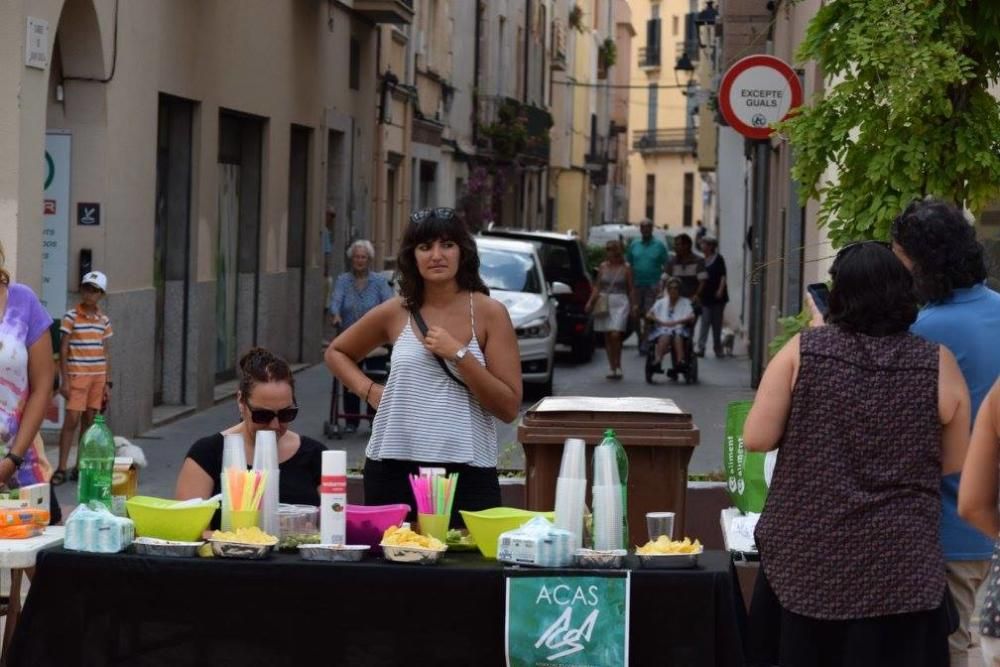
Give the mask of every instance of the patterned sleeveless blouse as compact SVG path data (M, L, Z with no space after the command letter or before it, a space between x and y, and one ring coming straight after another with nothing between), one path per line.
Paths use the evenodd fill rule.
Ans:
M934 609L942 602L945 586L945 565L939 541L941 430L938 406L938 346L909 334L881 337L847 333L834 325L805 330L801 337L800 368L769 494L756 533L763 568L783 608L811 618L833 620L865 618Z

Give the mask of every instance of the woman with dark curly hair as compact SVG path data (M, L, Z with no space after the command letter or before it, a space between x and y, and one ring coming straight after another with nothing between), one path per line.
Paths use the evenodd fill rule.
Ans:
M1000 372L1000 348L995 339L1000 327L1000 295L986 286L987 270L982 246L976 239L974 228L959 209L949 203L928 199L911 203L893 222L891 232L893 251L913 274L918 296L925 304L911 330L916 335L945 346L955 355L970 391L972 418L976 417L980 406ZM960 628L951 638L952 665L966 665L968 650L977 644L976 634L970 630L970 619L974 610L977 591L987 576L994 543L960 518L957 511L959 474L942 479L942 509L941 538L946 560L948 580L961 617Z
M517 416L522 396L520 362L516 336L506 308L490 297L479 273L479 258L474 240L452 208L424 209L412 214L397 256L401 295L376 307L332 342L325 355L328 368L350 389L378 408L366 454L364 476L366 504L414 503L407 476L422 467L439 467L459 474L452 521L460 524L459 509L478 510L501 505L497 470L497 440L494 417L509 423ZM385 386L371 382L356 363L377 346L393 343L390 373Z
M961 469L969 436L969 397L953 355L945 348L908 333L918 311L911 276L884 243L866 242L842 248L831 269L832 283L826 326L811 327L791 340L768 364L743 431L748 451L780 450L766 503L755 533L762 563L750 612L751 664L927 667L948 665L949 622L944 560L938 536L941 475Z

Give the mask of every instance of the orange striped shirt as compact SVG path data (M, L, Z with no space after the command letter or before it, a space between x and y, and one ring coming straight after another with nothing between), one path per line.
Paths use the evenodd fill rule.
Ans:
M109 318L98 309L92 313L88 313L78 305L63 316L60 331L69 339L67 359L62 360L69 375L99 375L106 374L107 364L105 341L112 336L113 332Z

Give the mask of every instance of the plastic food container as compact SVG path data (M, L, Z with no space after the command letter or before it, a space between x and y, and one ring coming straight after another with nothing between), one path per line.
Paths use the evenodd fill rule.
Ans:
M576 550L574 554L575 558L575 563L577 567L594 569L621 569L624 564L624 560L627 555L627 550L622 549L602 551L582 548Z
M204 541L192 542L172 541L146 537L139 537L132 544L135 553L143 555L166 557L196 557L198 549L205 543Z
M554 522L554 511L546 512L535 512L514 508L499 507L475 512L461 510L460 512L467 527L482 555L490 559L496 559L499 538L502 533L519 528L528 521L538 515Z
M278 512L279 526L279 537L283 538L294 535L302 535L319 534L319 507L308 505L280 504Z
M439 550L417 547L380 544L386 559L391 561L403 563L412 563L424 565L437 563L440 558L447 550L447 548Z
M380 544L385 530L391 526L399 526L405 519L410 510L409 505L403 504L372 506L354 505L348 504L346 512L346 540L350 544L371 546L374 553L379 553L381 549Z
M193 505L189 504L179 508L173 508L179 501L169 499L141 496L136 496L126 501L126 508L129 516L135 524L137 536L157 538L165 540L191 542L198 541L209 526L215 512L219 507L218 501L208 501Z
M252 544L208 539L212 546L213 555L224 558L259 559L266 558L276 543L264 544Z
M319 507L308 505L280 504L278 513L279 527L279 549L294 552L300 544L318 544L320 540L319 535Z
M692 568L697 566L699 557L703 550L703 549L695 553L687 554L659 554L645 555L637 554L642 567L652 569L683 569Z
M304 560L335 562L354 562L361 561L371 548L369 545L344 545L322 544L312 544L298 546L300 554Z

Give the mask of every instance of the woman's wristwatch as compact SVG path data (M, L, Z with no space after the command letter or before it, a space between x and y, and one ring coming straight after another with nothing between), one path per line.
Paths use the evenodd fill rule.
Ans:
M11 460L15 467L15 470L20 469L24 462L23 457L17 455L12 452L8 452L3 458Z
M462 346L456 353L453 359L453 363L459 363L465 358L469 351L467 346Z

